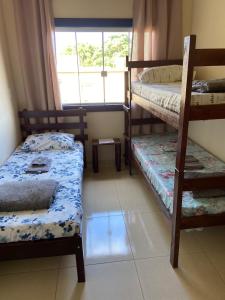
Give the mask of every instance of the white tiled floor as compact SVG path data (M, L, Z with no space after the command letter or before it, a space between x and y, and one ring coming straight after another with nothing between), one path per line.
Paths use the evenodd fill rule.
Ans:
M70 256L7 262L0 263L0 300L81 300L128 300L184 300L188 299L225 300L225 227L205 229L201 231L182 232L181 241L180 261L178 270L173 270L169 263L170 227L155 203L153 194L149 191L140 175L129 177L127 170L117 174L113 169L101 168L99 175L88 171L85 177L84 196L84 214L85 212L83 238L86 269L86 284L78 284L75 265L75 256Z

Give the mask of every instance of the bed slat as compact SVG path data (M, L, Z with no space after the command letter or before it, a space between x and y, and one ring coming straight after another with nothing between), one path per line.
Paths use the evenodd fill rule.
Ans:
M178 129L179 125L179 116L178 114L168 110L154 103L134 94L132 94L132 101L143 108L151 113L151 114L165 122L175 128Z
M21 129L23 130L36 131L41 131L54 130L71 129L83 129L87 128L87 123L83 122L85 123L78 124L80 123L52 123L44 124L39 123L37 124L21 125Z
M82 115L85 116L86 114L86 110L82 108L74 110L53 110L43 111L37 110L33 111L25 110L19 112L19 117L22 118L35 118L54 117L61 117L78 116Z
M195 50L192 55L192 62L194 66L199 66L197 67L206 66L225 66L225 49L195 49Z
M143 61L130 61L129 62L128 57L126 57L126 66L129 68L143 68L160 66L177 65L183 65L183 61L182 59L172 60L161 60Z
M191 106L190 111L190 121L216 119L224 119L225 117L225 104L215 104L213 105L207 105Z
M225 188L225 175L223 176L215 176L200 178L184 178L183 189L185 191L189 191L203 189L210 189Z

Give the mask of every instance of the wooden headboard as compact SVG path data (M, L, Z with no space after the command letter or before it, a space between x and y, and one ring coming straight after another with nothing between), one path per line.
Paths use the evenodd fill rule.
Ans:
M78 130L78 134L76 134L76 140L78 140L85 144L85 142L88 138L87 134L85 134L85 129L87 128L87 124L84 119L86 115L86 111L81 108L79 109L62 111L62 110L35 111L24 110L19 112L19 116L21 129L24 139L29 135L33 133L38 133L48 131L62 131L74 129Z

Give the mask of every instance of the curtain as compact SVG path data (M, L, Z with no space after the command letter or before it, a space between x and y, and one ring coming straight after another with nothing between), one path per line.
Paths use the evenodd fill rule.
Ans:
M133 36L131 56L132 60L154 60L177 59L182 57L182 0L133 0ZM137 117L149 116L149 114L137 107L134 108L134 116ZM142 133L142 129L145 128L149 132L149 126L141 126L138 133ZM132 73L132 78L136 80L136 73L141 70L137 70ZM159 126L154 126L155 128L159 128Z
M17 101L19 109L39 109L43 110L52 109L61 109L59 85L57 76L55 52L54 37L54 21L51 0L1 0L0 5L0 9L2 13L1 20L4 29L7 54L9 57L12 82L14 89L14 94Z
M132 57L133 60L152 60L175 59L181 58L182 54L182 0L134 0L133 7L133 34Z

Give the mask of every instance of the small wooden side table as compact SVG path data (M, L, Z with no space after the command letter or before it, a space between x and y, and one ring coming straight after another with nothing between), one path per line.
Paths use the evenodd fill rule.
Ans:
M116 169L117 171L121 171L121 142L119 138L114 138L110 139L93 139L92 142L92 160L93 170L95 173L99 172L98 153L98 148L99 146L110 145L115 145L115 163Z

